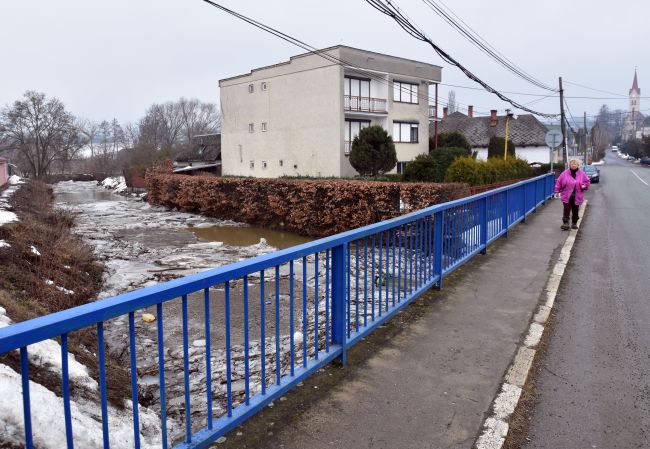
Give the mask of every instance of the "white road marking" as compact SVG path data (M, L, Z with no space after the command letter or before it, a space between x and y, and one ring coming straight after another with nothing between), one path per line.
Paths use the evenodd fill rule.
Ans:
M634 174L637 178L637 179L647 186L649 186L649 184L640 177L639 176L639 175L632 170L629 171Z

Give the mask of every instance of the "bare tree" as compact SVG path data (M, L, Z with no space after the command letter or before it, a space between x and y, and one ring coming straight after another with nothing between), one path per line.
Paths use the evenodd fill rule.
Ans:
M84 136L86 140L86 144L90 151L91 152L90 157L94 159L96 151L96 140L99 126L97 122L90 120L84 120L81 125L81 132Z
M450 90L448 96L448 113L450 114L455 112L459 109L458 108L456 100L455 92L454 90Z
M56 98L47 99L45 94L32 91L26 91L22 100L17 100L14 104L3 109L0 113L0 138L6 146L16 149L21 155L27 166L28 171L36 177L40 177L47 174L53 161L62 159L68 160L70 149L82 145L78 126L72 114L66 110L62 102Z

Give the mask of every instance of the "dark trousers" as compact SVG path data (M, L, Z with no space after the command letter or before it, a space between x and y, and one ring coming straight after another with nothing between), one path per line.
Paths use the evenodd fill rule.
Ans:
M563 222L568 224L570 213L572 216L572 223L575 224L577 223L579 218L578 214L579 210L579 205L575 205L575 197L571 196L569 202L570 203L563 203Z

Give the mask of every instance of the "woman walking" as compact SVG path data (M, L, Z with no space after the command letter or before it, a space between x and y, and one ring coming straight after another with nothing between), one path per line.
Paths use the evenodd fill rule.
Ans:
M559 193L563 206L563 225L560 227L564 230L569 230L569 218L571 214L572 229L577 229L578 216L579 206L584 202L584 192L589 188L590 180L583 171L579 169L580 162L574 159L569 162L569 169L565 170L558 178L555 185L554 193Z

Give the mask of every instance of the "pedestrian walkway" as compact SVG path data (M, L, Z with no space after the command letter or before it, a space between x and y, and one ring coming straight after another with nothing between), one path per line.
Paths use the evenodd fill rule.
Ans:
M346 369L330 366L259 415L230 434L226 442L214 447L306 449L337 448L414 448L471 448L516 351L518 344L526 332L560 249L568 233L560 231L561 204L556 200L552 200L511 231L509 238L500 240L490 247L486 256L478 257L445 279L442 291L433 290L397 316L381 330L350 350Z

